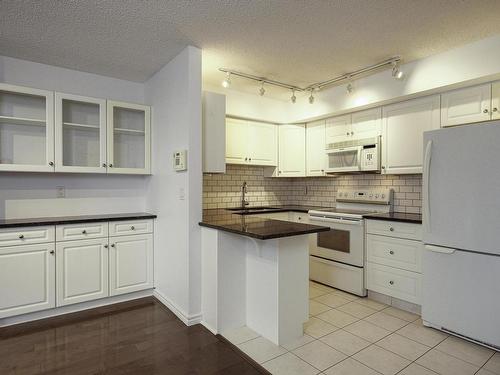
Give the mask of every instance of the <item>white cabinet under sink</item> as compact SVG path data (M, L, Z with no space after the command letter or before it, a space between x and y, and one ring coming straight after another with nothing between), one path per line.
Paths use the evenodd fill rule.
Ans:
M226 118L226 163L231 164L260 165L258 166L278 166L277 158L278 146L278 129L277 125L273 124L251 121L230 118Z

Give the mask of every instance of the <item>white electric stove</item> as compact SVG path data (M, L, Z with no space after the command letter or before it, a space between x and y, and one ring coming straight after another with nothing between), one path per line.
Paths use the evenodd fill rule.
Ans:
M366 296L364 277L365 249L364 242L365 236L363 215L371 213L386 213L392 211L392 199L393 193L392 189L360 189L338 190L336 198L336 207L322 210L310 210L308 214L310 223L330 226L330 231L318 233L310 236L310 279L360 296Z

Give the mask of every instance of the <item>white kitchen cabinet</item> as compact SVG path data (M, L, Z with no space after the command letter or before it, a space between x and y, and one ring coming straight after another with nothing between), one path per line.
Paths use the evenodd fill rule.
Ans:
M40 244L23 245L4 247L0 247L0 318L23 314L47 309L55 307L55 266L54 243L44 243Z
M260 165L258 166L277 166L278 132L277 126L273 124L242 120L239 119L227 118L226 123L226 163L231 164Z
M438 129L440 125L440 95L434 95L385 106L383 108L382 173L389 174L409 174L422 173L423 157L423 132L431 130Z
M444 127L491 120L491 84L487 83L482 85L464 88L447 92L441 95L441 126Z
M344 115L326 119L326 144L336 143L345 141L351 139L351 116L350 114Z
M89 240L67 241L56 243L56 276L57 306L63 306L97 299L109 296L108 279L108 238Z
M288 125L279 125L279 154L278 177L303 177L306 173L305 150L306 146L305 137L305 125L301 124L292 124Z
M382 109L380 107L353 113L351 119L351 134L354 139L360 139L376 137L381 135L382 131Z
M109 270L110 274L110 295L118 295L151 288L153 287L153 238L152 234L143 234L141 235L135 235L114 237L110 237L110 252L109 256L110 264Z
M500 119L500 82L493 82L491 86L491 118L494 120Z
M203 165L203 173L226 173L225 149L226 139L226 96L218 93L203 91L202 102L202 131Z
M306 124L306 176L325 176L325 161L326 157L325 148L326 145L325 140L325 121L323 120Z
M60 93L55 93L55 100L55 168L56 172L73 172L106 173L107 169L106 140L106 100Z
M53 93L48 91L16 86L0 83L0 171L15 171L54 172L54 122Z
M127 174L151 174L151 126L150 122L151 116L149 106L113 101L107 101L107 161L108 173Z

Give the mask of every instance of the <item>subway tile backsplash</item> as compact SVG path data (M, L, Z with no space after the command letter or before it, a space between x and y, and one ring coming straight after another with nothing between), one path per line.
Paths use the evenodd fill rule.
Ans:
M422 178L421 174L409 175L383 175L375 174L341 175L336 177L280 178L272 178L264 177L264 168L255 166L227 165L226 174L205 174L203 178L203 208L223 208L239 206L241 201L241 186L245 180L248 184L246 197L251 206L276 205L308 205L329 207L335 205L335 198L338 189L349 187L364 187L385 186L394 190L394 212L421 213L421 200Z

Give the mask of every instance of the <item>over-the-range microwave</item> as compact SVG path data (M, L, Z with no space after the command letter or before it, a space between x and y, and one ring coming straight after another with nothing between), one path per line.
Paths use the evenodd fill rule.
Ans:
M326 164L325 173L366 172L364 171L379 172L381 164L380 141L380 136L375 137L355 140L327 144L326 150Z

